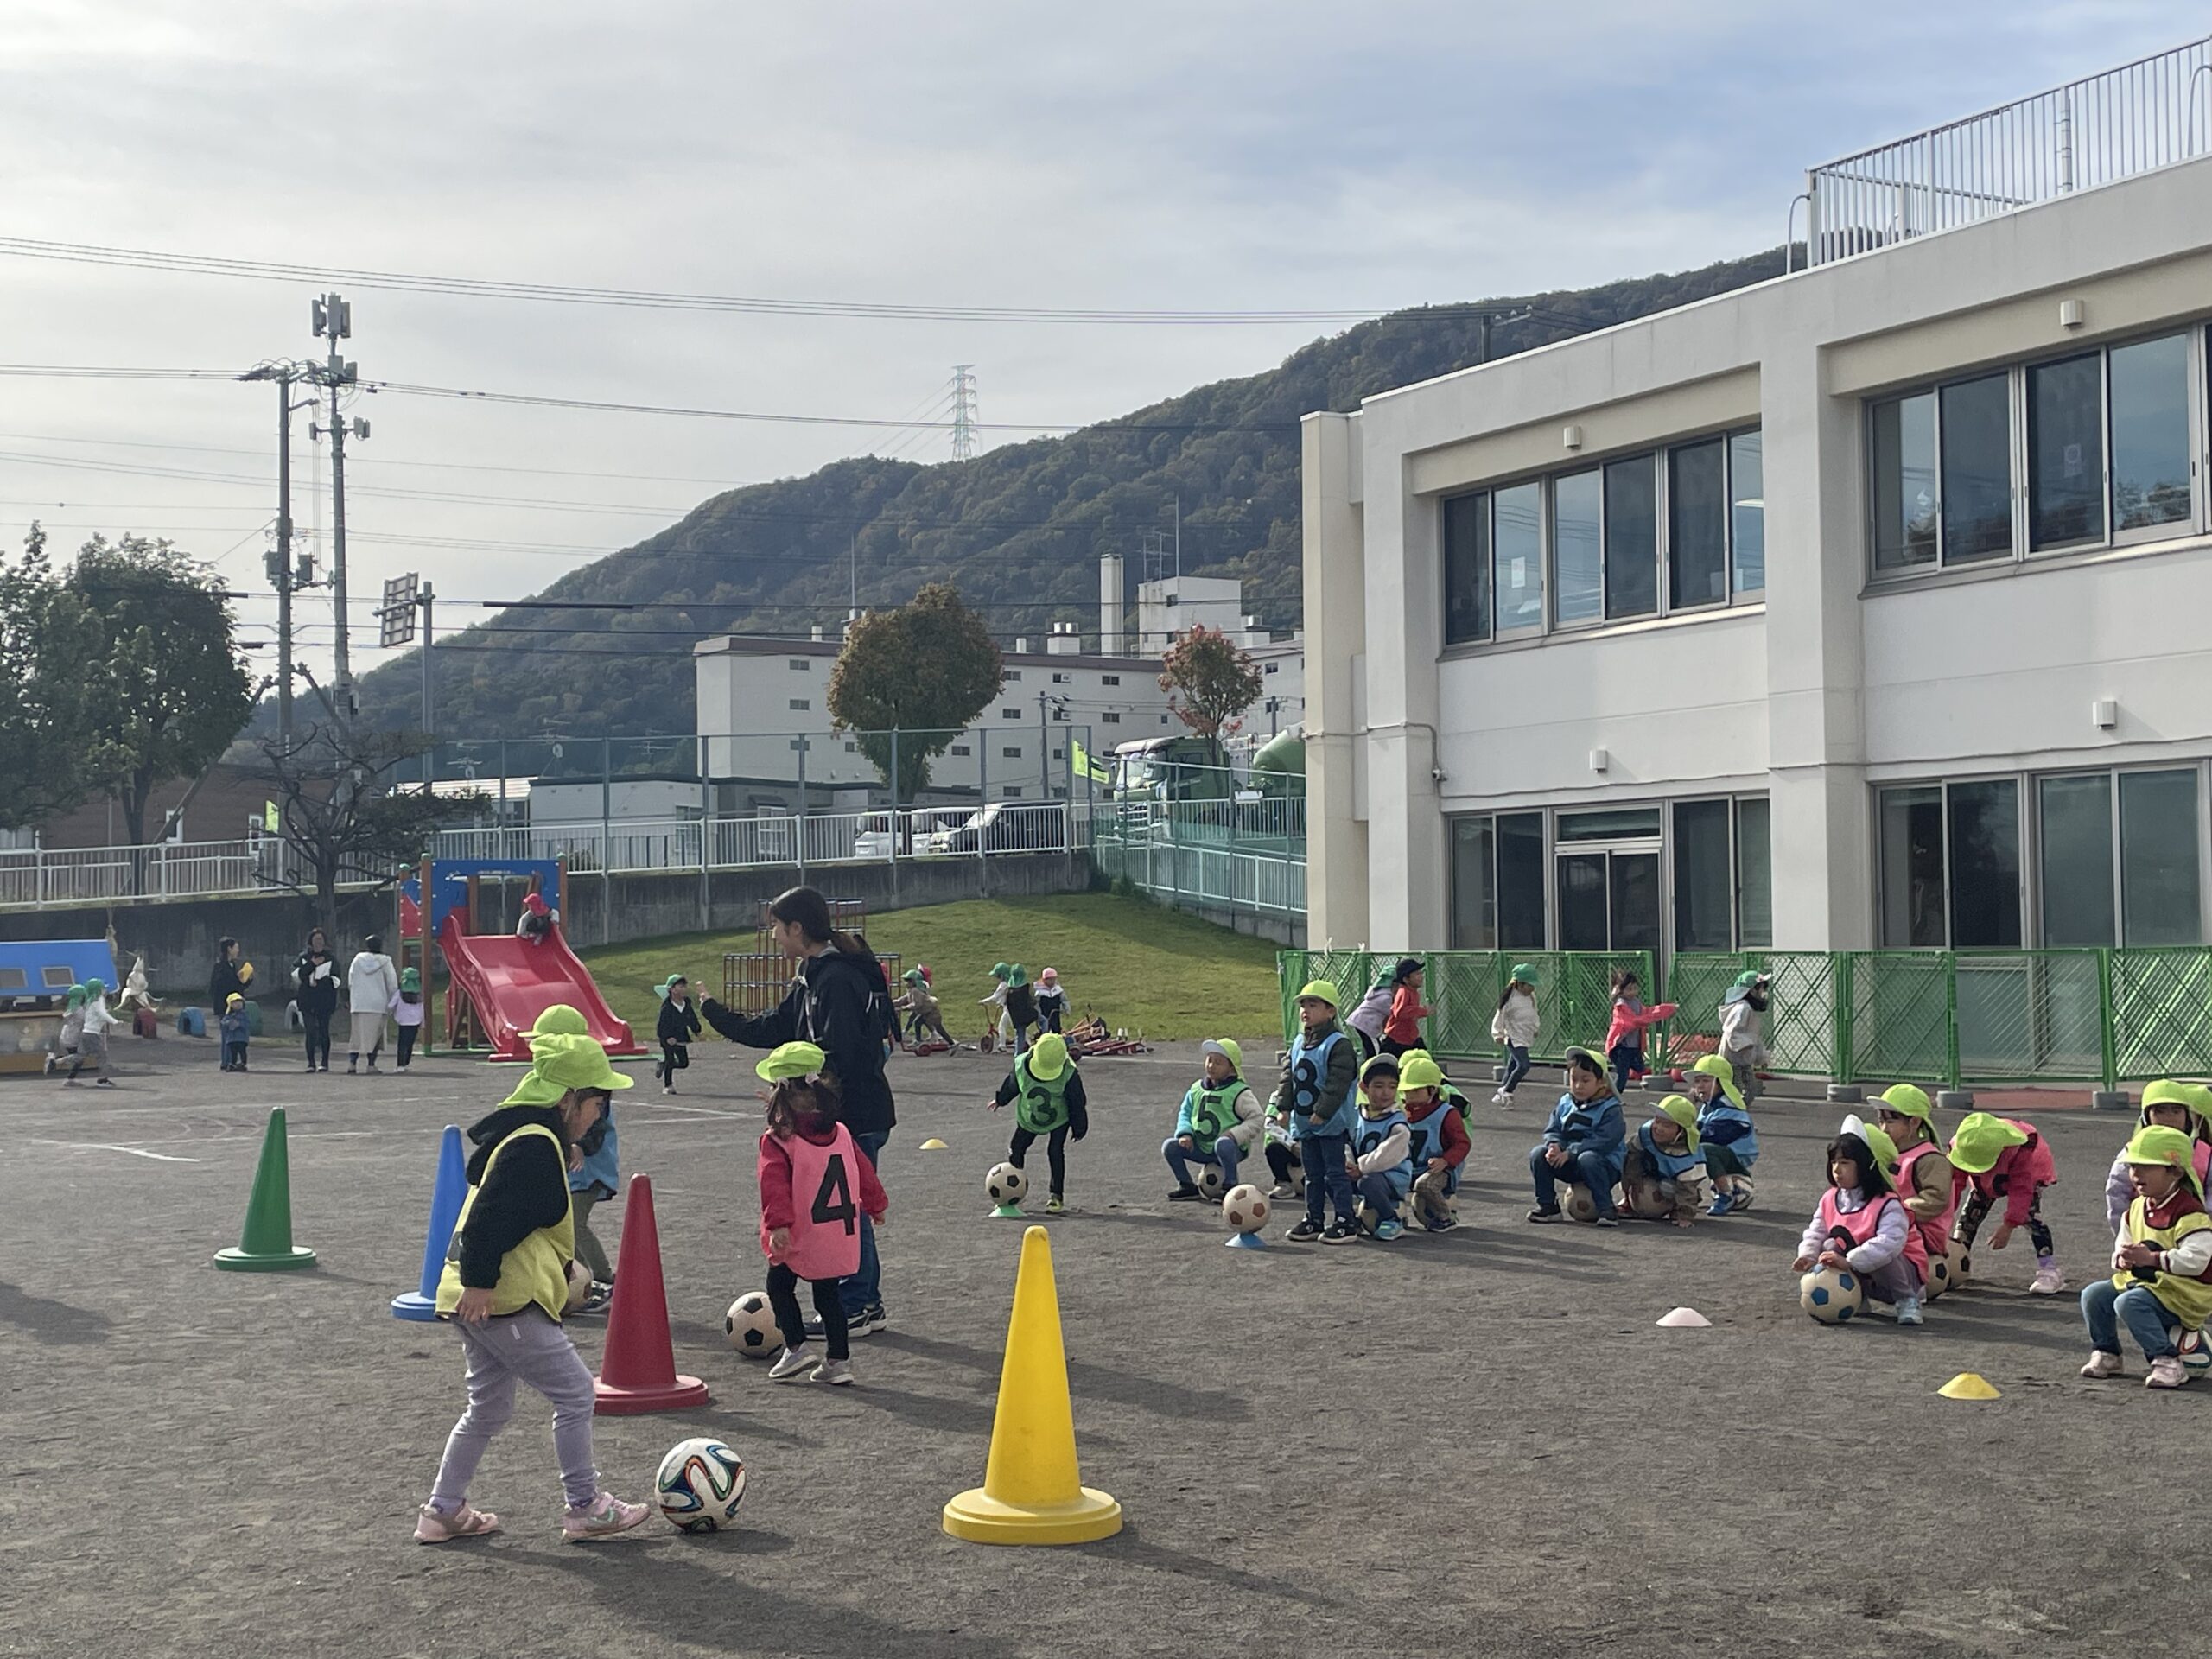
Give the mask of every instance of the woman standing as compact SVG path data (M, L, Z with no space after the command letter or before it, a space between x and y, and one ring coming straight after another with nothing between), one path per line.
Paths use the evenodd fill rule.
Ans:
M311 928L303 951L295 963L296 997L305 1030L306 1069L309 1072L329 1071L331 1024L339 1000L338 967L321 926Z
M381 936L371 933L348 967L349 1026L349 1074L355 1073L361 1053L366 1052L368 1073L377 1074L387 1016L398 988L397 975L391 957L384 953Z
M835 1080L842 1103L840 1116L861 1154L873 1169L896 1121L893 1096L883 1072L885 1039L894 1028L880 963L862 942L834 929L828 904L817 889L803 887L786 891L769 905L777 945L798 963L798 976L778 1007L766 1014L747 1017L705 997L699 1008L706 1021L727 1039L749 1046L769 1050L793 1041L812 1042L824 1052L823 1073ZM841 1281L840 1294L851 1336L865 1335L887 1325L880 1284L880 1265L873 1225L862 1217L859 1271Z

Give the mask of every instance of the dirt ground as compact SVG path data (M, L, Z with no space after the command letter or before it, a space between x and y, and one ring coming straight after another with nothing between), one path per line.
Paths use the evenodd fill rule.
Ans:
M0 1214L1 1653L34 1655L781 1654L817 1656L1427 1652L1927 1656L2159 1650L2194 1606L2184 1522L2211 1385L2158 1396L2139 1383L2077 1380L2086 1348L2075 1299L2030 1300L2028 1240L1981 1255L1980 1287L1937 1304L1923 1330L1816 1327L1798 1312L1789 1262L1838 1111L1801 1103L1763 1109L1758 1209L1692 1231L1529 1227L1523 1161L1548 1094L1533 1079L1510 1114L1481 1107L1462 1230L1389 1245L1229 1251L1209 1210L1168 1204L1159 1154L1195 1051L1086 1065L1094 1133L1072 1152L1070 1215L1051 1221L1085 1480L1120 1497L1129 1525L1112 1541L1059 1550L989 1549L944 1535L940 1505L982 1478L1020 1225L987 1218L981 1180L1012 1126L982 1109L1000 1071L980 1056L893 1062L900 1122L882 1167L894 1210L883 1246L891 1330L855 1344L858 1387L775 1386L722 1344L721 1310L763 1276L754 1231L753 1057L708 1044L672 1103L645 1082L622 1104L624 1166L653 1176L679 1368L710 1381L709 1408L598 1423L607 1484L637 1498L667 1445L709 1433L736 1446L751 1471L742 1529L690 1539L660 1524L592 1547L563 1547L547 1419L526 1402L485 1463L474 1497L505 1520L499 1537L425 1549L409 1533L461 1397L459 1344L447 1329L393 1321L386 1300L416 1281L439 1126L478 1116L512 1075L462 1060L429 1060L405 1077L299 1077L278 1048L248 1077L222 1077L207 1044L122 1042L114 1091L0 1078L14 1171ZM321 1265L290 1276L217 1274L209 1255L236 1239L265 1111L288 1107L296 1229ZM2122 1124L2079 1110L2044 1118L2063 1179L2048 1207L2075 1287L2105 1260L2100 1188ZM2001 1401L1955 1404L1935 1390L1964 1370L1987 1376ZM1709 1331L1654 1326L1681 1303L1713 1319ZM573 1323L595 1364L603 1321Z

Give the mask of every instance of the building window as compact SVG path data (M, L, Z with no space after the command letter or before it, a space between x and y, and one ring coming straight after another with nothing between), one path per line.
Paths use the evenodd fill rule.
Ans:
M1773 947L1771 889L1770 804L1766 798L1748 798L1737 801L1736 870L1738 901L1738 945L1743 950Z
M1562 629L1596 622L1602 613L1604 584L1603 531L1605 484L1600 468L1554 478L1552 484L1551 557L1549 574L1553 587L1553 625Z
M1054 671L1052 676L1052 682L1056 684L1064 684L1070 683L1071 678L1068 674L1059 671Z
M1609 463L1605 468L1605 615L1609 620L1656 613L1658 545L1656 457L1645 455Z
M857 753L857 744L854 741L846 741L843 745L844 753Z
M1018 760L1021 758L1022 751L1020 747L1017 746L1002 747L1002 758L1009 760Z
M2026 375L2030 441L2031 546L2037 551L2101 543L2105 531L2102 500L2103 462L2101 356L2095 353L2031 367Z
M1022 793L1021 785L1009 785L1002 787L1002 798L1008 799L1020 799Z
M1719 952L1733 949L1734 934L1731 805L1726 799L1677 803L1673 808L1674 827L1673 855L1674 874L1675 949L1679 951Z
M2188 521L2191 513L2191 461L2189 335L2177 334L2113 349L2109 354L2111 516L2115 535L2157 531L2163 526Z
M1754 429L1733 435L1729 440L1729 463L1731 511L1730 535L1734 593L1742 594L1763 592L1764 572L1764 535L1762 431Z
M2020 831L2018 780L2001 779L1884 789L1879 795L1880 944L1886 948L2013 948L2022 943Z
M1943 387L1939 402L1941 560L1948 566L2008 556L2012 553L2010 376L1999 373Z
M786 659L789 670L796 671L810 671L810 660L804 658Z
M1102 723L1111 724L1116 724L1121 722L1122 715L1117 712L1107 711L1101 714Z
M971 757L971 746L965 744L956 744L951 746L949 752L951 756L957 758Z
M1280 665L1277 662L1270 660L1264 664L1262 671L1264 675L1273 675L1278 672Z
M795 711L804 711L810 709L810 700L804 698L789 699L789 709Z
M2202 934L2197 769L2192 768L2046 777L2037 781L2041 944L2050 947L2196 944Z
M1669 602L1670 609L1683 609L1726 602L1729 578L1727 540L1729 505L1726 489L1725 440L1675 448L1669 455Z
M794 752L800 750L803 746L803 739L795 738L789 741L788 747Z
M1121 683L1121 677L1117 674L1105 674L1101 677L1102 686L1118 686Z
M1002 673L1002 681L1008 683L1019 683L1022 677L1021 671L1014 670L1004 670Z
M1001 718L1007 720L1020 720L1022 716L1021 710L1018 708L1005 708L1001 710Z
M1491 632L1491 563L1489 540L1491 501L1487 493L1447 499L1441 507L1445 595L1445 642L1447 645L1488 639Z
M1878 573L1935 563L1936 556L1935 398L1931 393L1875 404L1872 416L1874 564Z
M1455 817L1452 821L1451 942L1454 949L1541 950L1545 945L1544 819L1541 812Z
M1541 631L1544 624L1542 508L1542 486L1532 482L1497 492L1493 496L1491 533L1495 607L1494 632L1499 635Z

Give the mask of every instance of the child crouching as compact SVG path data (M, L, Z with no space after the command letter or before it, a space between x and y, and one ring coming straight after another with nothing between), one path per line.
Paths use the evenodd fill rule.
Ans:
M1348 1154L1351 1162L1347 1173L1359 1198L1355 1215L1363 1231L1382 1242L1395 1241L1405 1230L1397 1215L1411 1185L1410 1136L1407 1117L1397 1101L1401 1070L1396 1057L1382 1053L1368 1061L1361 1073L1359 1111Z
M1838 1138L1827 1148L1829 1185L1802 1238L1794 1268L1802 1274L1817 1266L1857 1272L1872 1300L1894 1305L1899 1325L1919 1325L1927 1256L1922 1236L1893 1188L1893 1177L1900 1161L1894 1142L1881 1129L1866 1124L1855 1115L1846 1117Z
M1219 1038L1202 1044L1203 1076L1190 1086L1180 1106L1174 1134L1163 1144L1162 1154L1179 1185L1167 1196L1171 1201L1187 1202L1203 1199L1205 1194L1191 1179L1189 1166L1192 1161L1218 1166L1226 1189L1239 1185L1241 1160L1249 1155L1261 1131L1261 1106L1241 1077L1241 1047L1232 1039Z
M1424 1051L1414 1050L1400 1059L1400 1100L1405 1113L1409 1141L1407 1166L1412 1172L1411 1204L1414 1217L1430 1232L1446 1232L1458 1224L1455 1201L1462 1167L1471 1147L1462 1109L1464 1098L1451 1088L1437 1062Z
M2212 1217L2206 1215L2189 1135L2179 1129L2155 1124L2138 1130L2123 1154L2136 1191L2115 1240L2113 1277L2087 1286L2080 1300L2094 1350L2080 1375L2099 1379L2119 1376L2122 1368L2117 1327L2124 1321L2149 1362L2148 1388L2178 1389L2190 1380L2170 1330L2170 1321L2185 1333L2201 1333L2212 1308Z
M1596 1209L1595 1225L1618 1226L1611 1192L1620 1177L1624 1157L1624 1121L1621 1104L1612 1088L1604 1062L1590 1051L1571 1047L1567 1055L1567 1091L1554 1108L1541 1142L1531 1151L1529 1162L1537 1205L1526 1216L1529 1222L1549 1223L1563 1218L1556 1184L1562 1179L1586 1189Z
M1696 1124L1696 1105L1685 1096L1670 1095L1659 1103L1658 1115L1643 1123L1625 1154L1621 1184L1630 1213L1642 1218L1669 1221L1681 1229L1692 1226L1704 1201L1706 1167Z

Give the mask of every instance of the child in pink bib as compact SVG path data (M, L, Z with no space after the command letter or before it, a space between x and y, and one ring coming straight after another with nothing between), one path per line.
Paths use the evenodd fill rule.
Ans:
M837 1121L838 1097L834 1083L820 1076L823 1052L813 1044L792 1043L778 1047L755 1069L772 1087L766 1096L768 1128L759 1143L760 1242L770 1265L765 1288L785 1344L784 1352L770 1368L770 1379L781 1382L811 1374L816 1382L849 1384L849 1332L838 1282L858 1271L861 1214L880 1227L888 1201L871 1164L859 1154L849 1130ZM810 1347L796 1293L801 1280L810 1284L828 1356L818 1362Z

